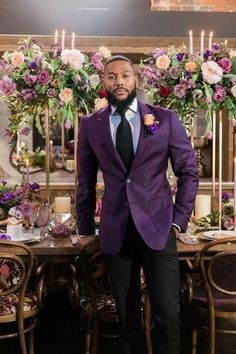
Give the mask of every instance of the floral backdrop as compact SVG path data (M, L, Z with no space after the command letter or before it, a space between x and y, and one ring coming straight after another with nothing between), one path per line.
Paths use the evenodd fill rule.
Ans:
M5 52L0 60L0 100L8 102L12 113L9 119L9 128L8 133L12 140L15 140L17 132L27 136L35 118L36 125L39 131L43 134L43 128L41 118L45 105L49 106L51 115L57 116L64 123L66 128L70 128L73 123L75 112L88 113L95 109L95 99L99 98L99 95L104 95L101 90L101 83L103 68L103 62L110 57L111 53L107 48L101 47L98 52L89 57L76 49L66 49L52 57L49 53L43 50L42 46L38 44L30 39L25 39L20 41L17 49L12 52Z
M202 109L206 112L205 116L208 123L205 134L211 130L211 123L212 111L217 110L228 109L229 120L236 117L236 57L232 56L224 45L214 44L211 50L205 50L203 62L199 54L189 54L184 48L178 49L173 46L166 48L156 48L153 52L147 53L147 57L141 61L139 68L140 74L144 82L144 89L153 103L175 110L185 126L190 130L198 109Z

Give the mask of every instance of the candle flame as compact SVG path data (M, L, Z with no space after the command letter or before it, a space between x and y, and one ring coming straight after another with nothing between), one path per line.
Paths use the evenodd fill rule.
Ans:
M191 29L189 32L190 37L191 36L192 36L193 33Z
M213 32L211 31L209 35L210 38L214 37L213 36Z
M26 166L29 166L29 159L24 160L26 161Z
M201 31L201 37L204 37L205 31L203 31L205 30Z

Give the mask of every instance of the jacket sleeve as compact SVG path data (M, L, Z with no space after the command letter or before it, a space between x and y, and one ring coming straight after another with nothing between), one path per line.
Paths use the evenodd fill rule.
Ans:
M199 180L197 172L197 165L194 151L183 126L181 122L175 113L171 110L170 130L169 153L170 158L173 170L177 178L177 193L175 199L173 218L172 222L178 225L182 231L186 230L188 221L191 215L194 205L195 197L197 193Z
M98 166L98 162L94 152L92 149L88 139L86 127L88 120L93 118L83 117L81 120L78 136L77 160L78 172L78 183L77 190L76 205L77 221L79 234L84 235L89 235L95 233L95 225L94 216L96 204L96 189Z

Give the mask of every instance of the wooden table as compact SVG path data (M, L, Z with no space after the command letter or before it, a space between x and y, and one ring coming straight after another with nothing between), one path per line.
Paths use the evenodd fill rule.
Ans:
M49 238L32 244L31 247L34 254L38 258L40 262L55 263L73 263L76 256L80 254L83 249L89 254L95 252L98 248L98 236L87 236L80 239L80 246L73 246L69 238L65 239L58 240L54 248L49 246L50 243Z

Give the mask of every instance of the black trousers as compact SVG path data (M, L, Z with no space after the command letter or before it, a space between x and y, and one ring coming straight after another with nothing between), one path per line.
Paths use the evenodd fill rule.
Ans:
M154 250L148 247L142 239L137 230L131 216L128 221L126 238L120 253L116 255L105 255L112 281L120 323L123 348L124 354L146 354L146 350L145 339L142 327L141 314L140 267L143 267L147 287L149 294L151 306L152 318L154 322L154 327L152 331L152 338L153 354L179 354L180 322L179 313L180 309L179 302L179 262L176 247L176 236L173 227L170 231L165 249L161 250Z

